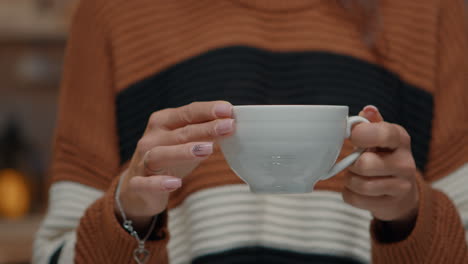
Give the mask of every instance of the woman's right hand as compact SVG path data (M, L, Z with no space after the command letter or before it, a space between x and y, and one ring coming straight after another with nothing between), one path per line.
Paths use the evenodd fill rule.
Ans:
M232 117L232 105L224 101L215 101L211 102L197 102L177 108L166 109L155 112L150 117L145 131L137 146L128 168L122 175L123 179L120 196L120 201L128 219L132 220L135 228L140 229L145 227L154 215L158 214L165 210L168 201L169 193L179 188L182 184L182 179L197 167L199 163L211 155L213 151L213 142L218 138L231 134L234 129L234 123ZM121 216L116 205L115 214Z

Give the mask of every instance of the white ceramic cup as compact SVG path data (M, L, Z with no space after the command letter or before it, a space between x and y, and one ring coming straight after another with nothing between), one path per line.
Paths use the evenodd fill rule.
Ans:
M307 105L253 105L251 106L234 106L233 111L236 129L234 134L219 141L223 153L232 170L249 185L251 192L256 193L282 193L286 194L311 192L318 181L328 179L352 164L359 157L363 150L359 149L335 164L342 147L344 139L350 136L351 125L361 122L370 122L366 119L358 116L348 117L348 106Z

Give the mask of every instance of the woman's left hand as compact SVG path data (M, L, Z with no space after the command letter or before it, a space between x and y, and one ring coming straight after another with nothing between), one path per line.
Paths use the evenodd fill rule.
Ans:
M344 189L342 194L345 202L355 207L370 211L376 219L396 223L405 227L412 226L417 215L419 200L416 178L416 168L414 159L411 152L410 136L403 127L384 121L377 108L373 106L366 106L359 114L368 119L372 123L362 123L354 127L350 139L354 146L367 149L354 164L350 166L345 178Z

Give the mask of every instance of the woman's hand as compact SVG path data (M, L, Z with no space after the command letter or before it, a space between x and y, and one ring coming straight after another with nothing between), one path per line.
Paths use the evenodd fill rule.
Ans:
M372 123L362 123L355 126L352 132L351 141L356 147L367 149L355 163L350 167L345 179L345 187L342 194L345 202L355 207L370 211L376 219L393 223L401 229L412 229L413 223L417 215L418 203L419 198L416 180L416 167L411 151L410 137L404 128L398 125L385 122L376 107L367 105L359 115L368 119Z
M197 102L178 108L161 110L152 114L148 122L144 134L138 143L128 169L122 175L124 179L121 187L120 200L126 215L133 221L136 228L144 228L153 216L164 211L167 205L169 193L179 188L182 184L182 178L189 174L203 160L213 153L213 143L217 138L228 135L233 131L232 106L229 102L220 101L214 102ZM116 210L116 216L121 213Z

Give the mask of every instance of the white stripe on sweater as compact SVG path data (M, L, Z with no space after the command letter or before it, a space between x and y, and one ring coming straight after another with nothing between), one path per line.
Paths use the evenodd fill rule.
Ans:
M87 208L95 201L103 195L101 191L76 182L60 182L54 183L49 191L49 202L48 211L42 224L36 235L33 250L33 258L32 263L37 264L49 264L50 258L59 247L63 245L58 263L73 263L76 238L76 229L82 216Z
M304 195L282 195L278 196L258 195L250 193L246 185L229 185L200 191L191 195L177 208L170 211L169 216L169 230L171 234L171 240L168 246L170 262L174 264L187 263L194 258L207 254L228 250L236 247L255 246L263 246L307 253L317 253L332 254L349 257L366 262L370 261L369 223L372 216L366 211L354 208L343 203L340 193L324 191L317 191Z
M458 210L460 214L465 227L467 240L468 238L468 163L465 164L447 177L445 177L437 181L432 184L433 187L444 192L454 203Z
M257 245L306 252L312 252L343 255L363 260L368 262L370 258L368 224L370 217L367 212L347 206L342 201L339 193L318 191L306 196L259 196L249 193L245 185L231 185L197 192L191 195L178 207L169 212L171 240L168 246L171 263L188 263L195 257L232 248ZM49 209L42 225L36 236L33 255L33 264L48 264L51 255L64 243L58 263L73 263L76 235L75 231L84 212L93 202L102 196L102 191L74 182L59 182L52 185L49 198ZM468 164L465 165L452 174L434 183L434 187L443 191L455 202L468 231Z

